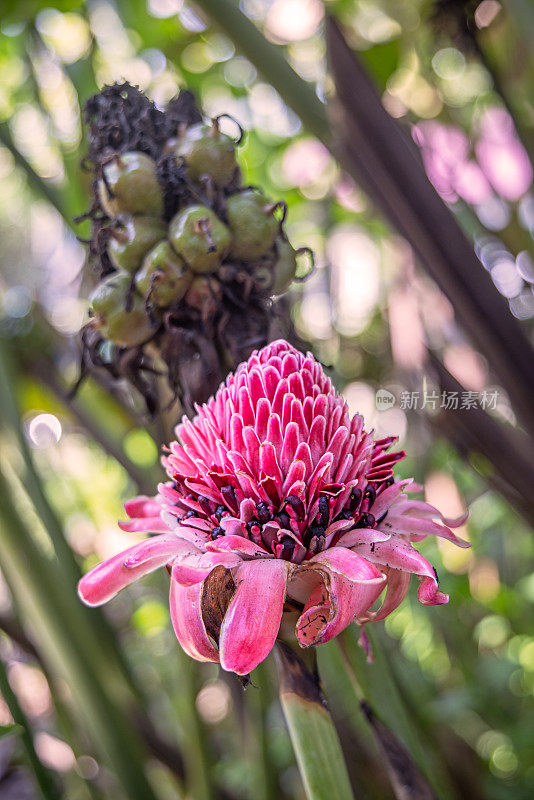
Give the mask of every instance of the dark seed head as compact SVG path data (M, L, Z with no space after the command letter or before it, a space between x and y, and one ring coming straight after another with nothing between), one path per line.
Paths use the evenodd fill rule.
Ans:
M348 520L353 518L353 514L350 510L346 509L343 509L338 515L335 520L335 521Z
M356 528L372 528L375 524L375 517L371 514L367 512L363 512L360 516L356 524Z
M223 486L220 491L228 507L236 514L238 510L238 506L235 494L233 487L229 486Z
M308 538L310 542L314 538L324 537L325 533L324 527L317 525L312 525L308 530L307 534L307 538Z
M305 514L305 509L304 504L301 499L294 495L290 495L286 498L285 502L294 512L298 519L302 519Z
M351 511L356 511L360 504L362 497L362 491L357 486L351 491L349 506Z
M183 518L184 519L188 519L192 517L196 516L196 512L192 510L188 510L190 511L187 511Z
M281 540L282 549L281 558L285 560L291 560L294 551L295 545L295 541L289 535L284 535Z
M291 520L289 515L284 510L275 516L275 518L280 524L282 528L289 529Z
M220 521L224 514L227 513L227 508L223 505L218 505L215 511L215 515L218 520L219 521Z
M262 523L265 523L271 520L272 517L268 507L265 502L259 502L256 507L258 520Z
M310 542L309 549L312 553L316 554L320 552L324 549L325 539L324 534L319 536L313 536Z
M223 530L220 526L216 526L218 527L213 528L210 534L212 540L216 540L219 536L223 534Z
M319 514L317 520L321 526L326 527L328 526L330 515L330 510L329 505L328 498L324 496L320 496L318 502L319 510Z
M369 501L369 505L373 505L372 504L376 498L376 490L372 484L368 484L364 492L364 498L368 499Z

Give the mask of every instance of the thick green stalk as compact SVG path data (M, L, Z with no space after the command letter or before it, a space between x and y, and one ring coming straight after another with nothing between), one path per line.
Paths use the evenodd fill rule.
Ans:
M295 72L282 55L279 47L269 42L241 10L233 0L196 0L196 2L238 46L240 50L258 70L262 75L279 93L285 102L299 117L306 128L325 144L331 140L330 128L327 120L325 108L317 96L312 85L304 80Z
M308 800L353 800L353 795L338 736L315 679L296 655L286 644L278 643L276 651L280 683L280 699Z
M91 728L95 739L103 755L107 756L129 800L156 800L143 771L141 751L129 725L104 689L105 666L99 650L95 650L87 640L85 626L80 624L76 601L65 603L64 579L58 566L38 553L28 530L13 502L11 487L0 469L0 519L2 523L2 536L0 540L0 561L17 595L17 599L36 628L43 633L41 639L46 658L58 672L66 677Z
M0 693L8 707L15 723L19 726L21 731L20 736L25 749L27 758L44 800L59 800L60 795L54 779L51 773L41 762L34 748L32 729L26 717L19 704L17 697L10 686L4 662L0 658Z

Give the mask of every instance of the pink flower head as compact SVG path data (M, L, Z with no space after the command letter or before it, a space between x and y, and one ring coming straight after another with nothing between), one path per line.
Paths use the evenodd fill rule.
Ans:
M138 577L164 565L170 573L170 604L172 623L180 644L195 660L219 662L224 669L245 676L270 653L276 639L284 610L299 611L295 634L302 647L327 642L353 621L360 623L385 618L404 599L412 573L419 579L418 597L425 605L446 603L449 597L438 590L436 571L410 543L434 534L466 547L449 529L465 520L446 521L435 507L406 496L413 480L394 480L393 469L403 452L387 453L395 437L378 440L364 430L361 416L350 418L346 404L311 354L304 356L285 341L277 341L254 354L228 377L215 396L198 409L193 421L184 418L176 430L178 441L172 442L164 461L169 480L154 498L138 497L125 504L130 521L120 525L126 531L147 531L155 535L96 567L79 584L80 597L89 605L100 605ZM386 593L380 609L370 611L385 587Z

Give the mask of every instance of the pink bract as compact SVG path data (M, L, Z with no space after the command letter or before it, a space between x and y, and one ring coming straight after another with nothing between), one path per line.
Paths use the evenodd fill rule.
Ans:
M303 355L282 339L251 355L191 420L184 417L163 461L169 478L155 498L138 497L125 504L131 520L120 525L125 531L145 531L155 535L96 567L81 580L78 593L88 605L100 605L138 577L164 565L170 573L170 611L175 633L184 650L197 660L219 662L224 669L245 676L270 653L276 639L284 611L297 611L296 635L301 647L327 642L353 621L361 624L386 617L405 598L412 573L419 579L418 599L425 604L446 604L448 596L439 591L434 567L411 545L431 534L443 537L462 547L469 546L449 530L466 519L446 520L436 508L407 496L413 481L394 479L393 468L404 452L388 453L395 437L378 440L364 430L362 416L350 418L346 404L311 354ZM385 596L378 610L370 610L385 588Z

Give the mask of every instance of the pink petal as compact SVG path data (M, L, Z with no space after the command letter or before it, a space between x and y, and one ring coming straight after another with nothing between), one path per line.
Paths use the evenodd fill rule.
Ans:
M379 519L392 505L402 493L406 487L412 483L412 479L405 479L407 480L397 481L382 491L377 497L372 506L372 512L376 519Z
M193 518L182 522L173 518L169 512L163 511L162 517L174 534L180 538L188 541L196 548L203 550L206 542L211 540L208 531L211 531L213 526L203 520Z
M410 573L416 574L420 578L421 583L417 593L420 601L424 604L432 605L437 604L443 604L448 602L448 595L439 591L437 579L435 571L431 564L414 548L406 542L393 538L386 542L369 545L361 545L354 548L355 551L374 563L387 566Z
M433 535L444 538L462 548L470 548L470 543L458 537L447 527L428 519L413 517L406 515L397 515L390 514L380 523L380 527L387 532L394 534L407 534L412 535L416 534Z
M364 544L370 544L374 542L380 542L387 541L391 538L391 534L382 531L376 528L354 528L341 536L336 545L348 548L352 548L357 545Z
M379 596L385 584L386 578L382 573L366 560L352 551L342 547L334 547L319 554L301 567L301 571L310 570L318 573L319 582L310 595L296 626L296 634L300 644L304 647L326 642L336 636L349 624L366 612Z
M156 498L142 495L129 499L124 505L125 511L130 518L141 517L153 517L159 515L161 509L161 505Z
M169 527L159 514L157 516L136 518L125 521L119 521L118 525L121 530L134 533L138 532L149 533L164 533L169 531ZM160 512L162 510L160 506Z
M191 586L204 580L217 565L222 565L228 568L237 566L242 560L238 554L222 552L216 553L195 553L178 558L173 564L172 571L172 579L183 586Z
M392 569L389 569L387 579L387 590L386 595L380 608L374 612L368 612L364 621L369 620L374 622L386 618L391 612L397 608L404 599L408 591L411 576L410 573Z
M86 574L80 581L78 585L78 593L83 602L91 606L97 606L106 602L116 595L119 591L140 577L166 564L174 558L182 554L188 554L195 550L191 544L173 535L161 535L146 540L130 548L103 562Z
M205 661L219 662L218 652L207 635L201 614L201 604L202 582L188 587L181 586L175 581L171 580L169 601L172 624L178 641L187 654L198 661Z
M250 540L243 536L231 535L220 536L216 539L206 544L206 550L210 552L234 552L249 558L258 558L256 557L266 558L270 557L266 550L260 547Z
M230 603L222 624L219 643L221 666L226 670L242 675L248 674L268 655L274 644L280 625L286 592L286 583L288 574L293 568L288 561L260 559L256 561L245 561L238 566L234 574L237 585L237 589Z
M425 501L408 498L404 498L402 503L398 507L400 512L404 514L408 512L412 515L415 511L415 515L419 514L423 517L430 518L437 517L447 526L451 528L461 527L467 520L470 514L467 510L457 517L453 518L446 517L435 507ZM396 506L395 511L398 511Z

